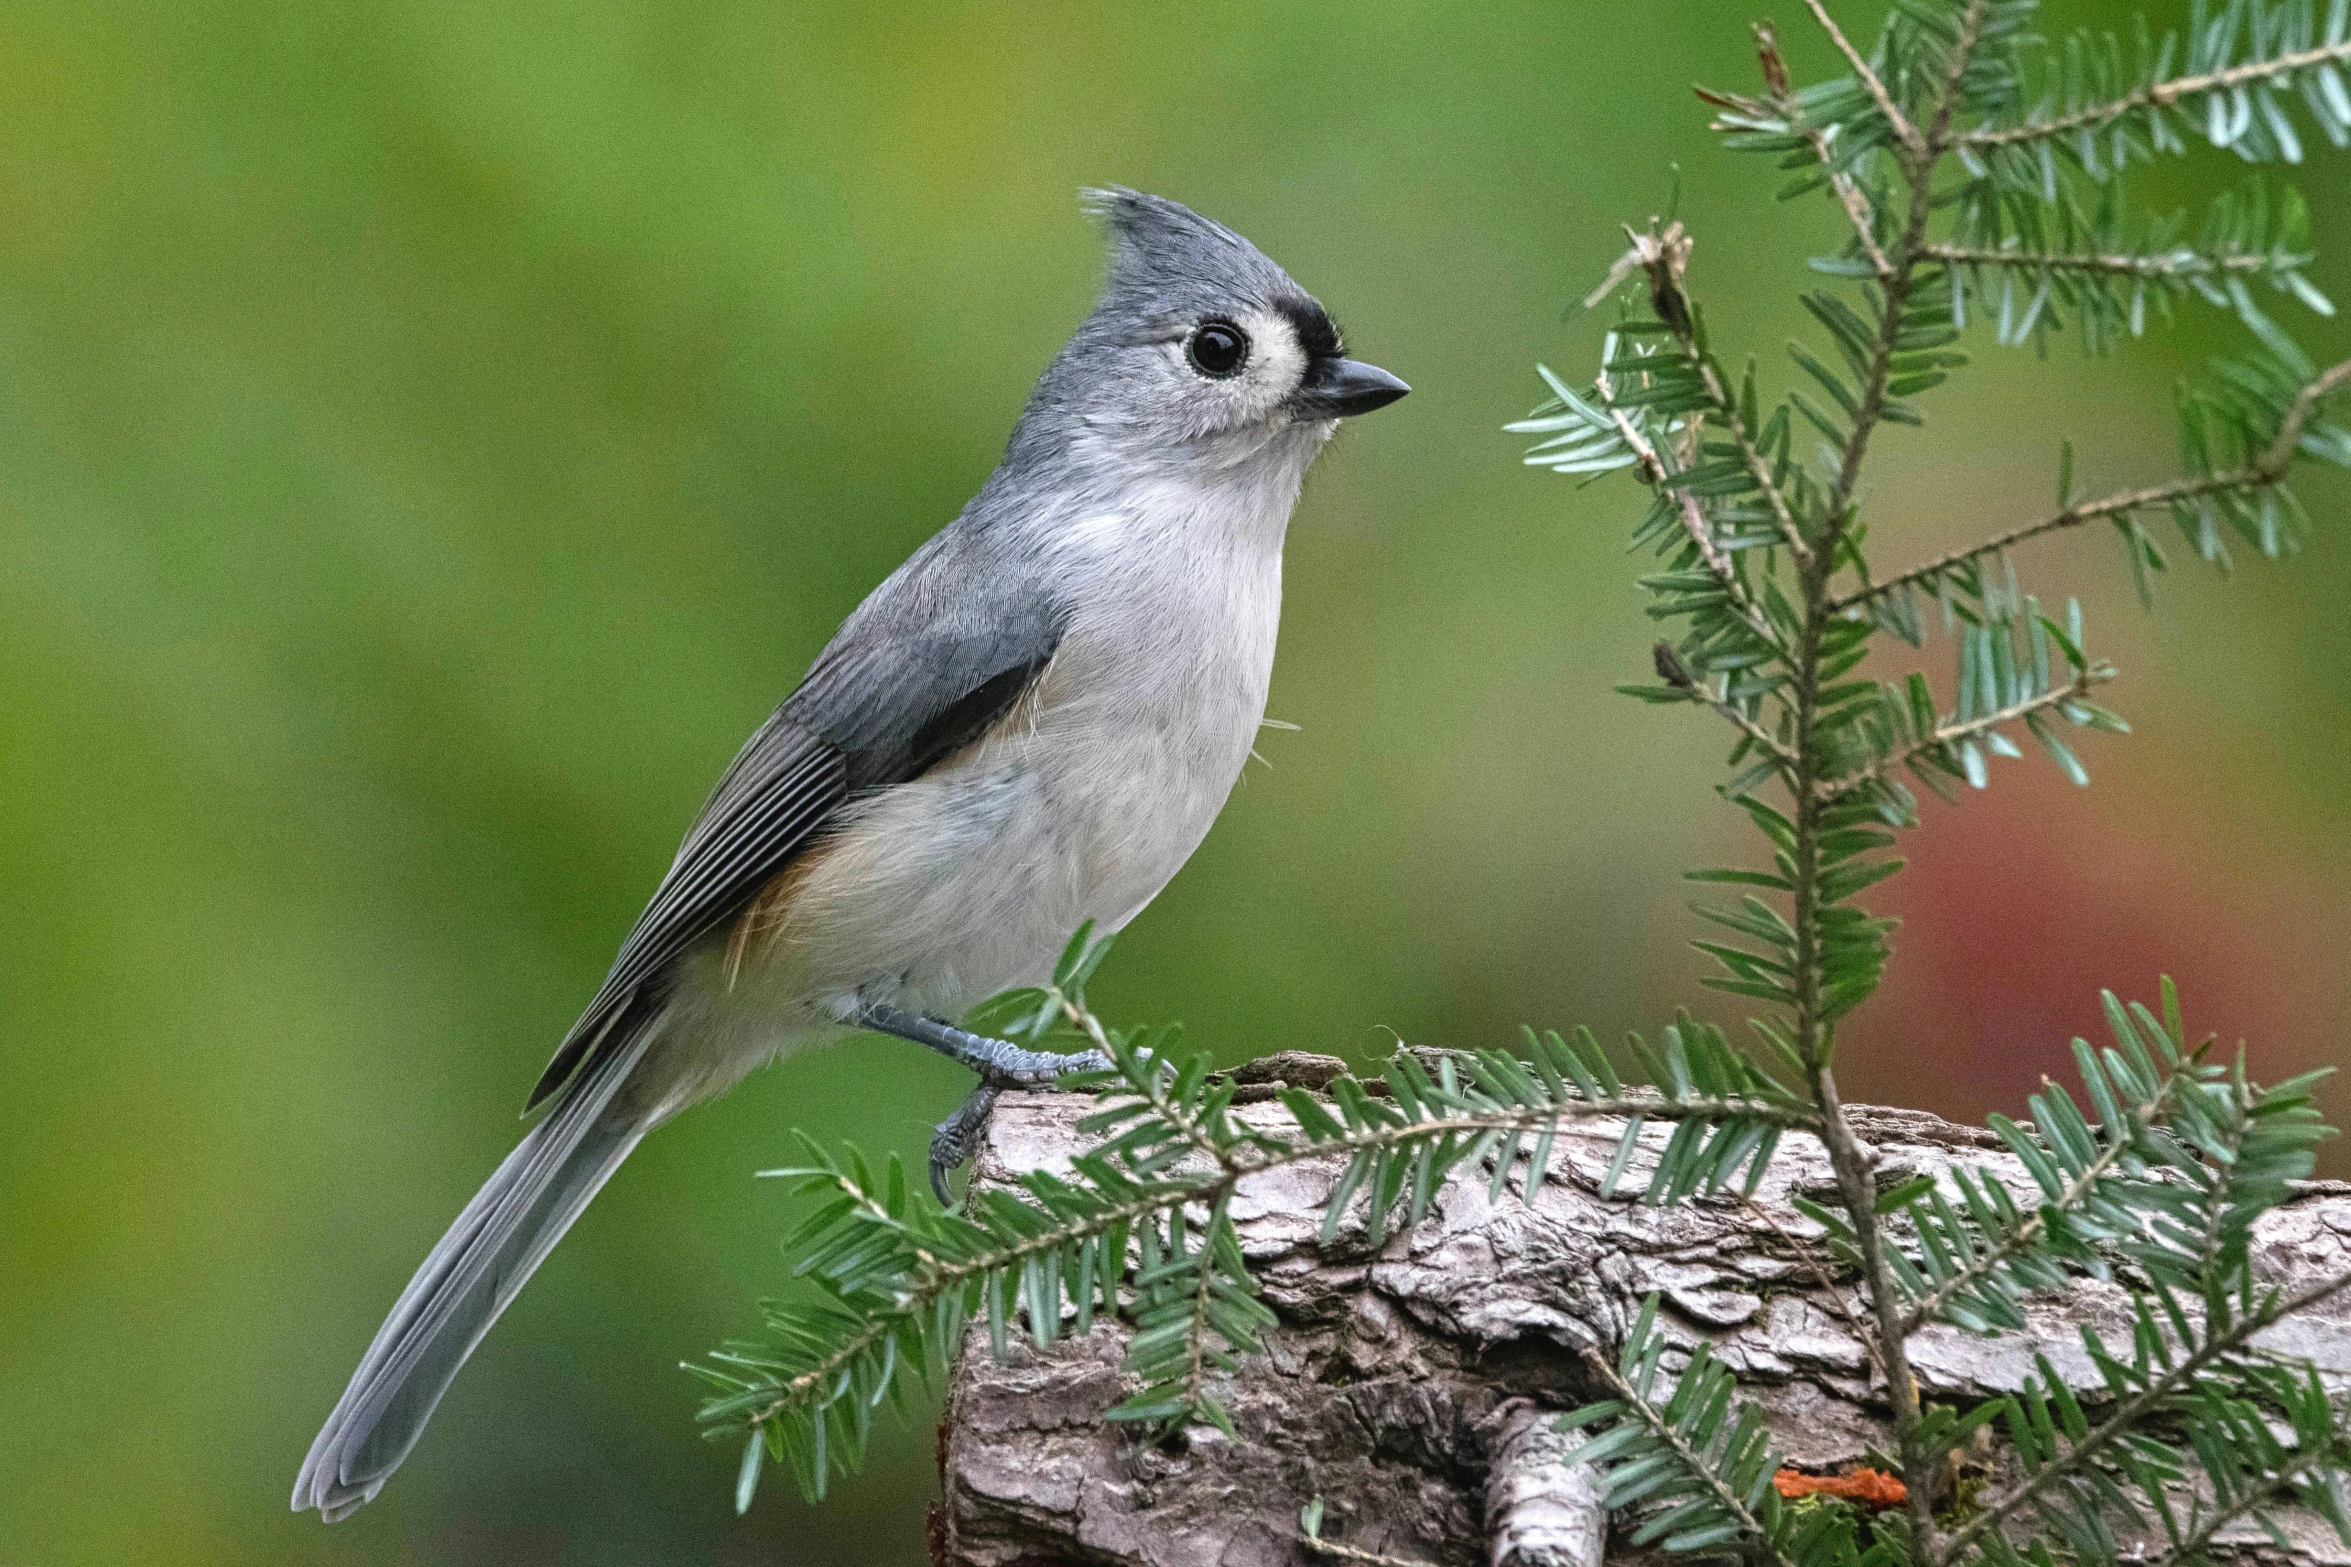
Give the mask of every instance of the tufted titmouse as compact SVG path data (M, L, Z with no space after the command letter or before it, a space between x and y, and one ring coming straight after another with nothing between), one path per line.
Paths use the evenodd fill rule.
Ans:
M1388 372L1345 357L1332 320L1283 270L1235 233L1165 199L1116 188L1088 194L1112 241L1108 281L1096 307L1041 377L995 471L965 510L868 596L723 776L585 1013L557 1051L529 1100L549 1107L431 1251L376 1335L300 1469L292 1504L338 1520L373 1498L410 1449L462 1363L557 1240L647 1131L785 1051L853 1027L924 1043L974 1067L981 1085L933 1143L933 1184L965 1154L997 1091L1103 1063L1029 1051L942 1022L1001 989L1039 982L1082 922L1113 931L1137 915L1193 852L1228 796L1263 717L1278 622L1282 539L1306 468L1343 417L1384 407L1409 389Z

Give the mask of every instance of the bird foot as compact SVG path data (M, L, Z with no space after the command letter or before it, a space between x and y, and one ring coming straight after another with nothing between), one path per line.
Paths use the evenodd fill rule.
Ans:
M1020 1058L1017 1062L996 1061L979 1068L981 1082L954 1113L936 1126L928 1157L929 1175L933 1190L943 1205L952 1205L948 1177L975 1156L998 1098L1006 1089L1044 1087L1064 1076L1109 1070L1113 1063L1098 1049L1071 1054L1021 1051L1004 1041L987 1040Z
M1110 1070L1113 1064L1099 1049L1066 1054L1026 1050L1006 1040L976 1034L939 1020L881 1003L862 1002L843 1012L843 1022L922 1044L974 1070L981 1082L957 1111L936 1127L928 1158L931 1183L942 1203L950 1202L947 1176L973 1158L998 1097L1006 1090L1046 1087L1069 1075Z

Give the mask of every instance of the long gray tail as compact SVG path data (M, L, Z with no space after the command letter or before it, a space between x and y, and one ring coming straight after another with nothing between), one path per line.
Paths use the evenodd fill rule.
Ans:
M328 1522L345 1517L373 1498L415 1444L433 1411L473 1349L583 1209L641 1138L645 1128L613 1105L617 1089L646 1048L651 1030L635 1019L633 1034L567 1087L553 1111L527 1133L426 1258L384 1322L303 1462L291 1499L294 1511L317 1508Z

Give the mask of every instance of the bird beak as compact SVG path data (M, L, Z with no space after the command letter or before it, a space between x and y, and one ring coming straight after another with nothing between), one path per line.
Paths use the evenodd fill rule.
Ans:
M1386 406L1405 396L1411 390L1407 383L1381 368L1351 359L1316 359L1291 401L1302 419L1326 419L1364 414Z

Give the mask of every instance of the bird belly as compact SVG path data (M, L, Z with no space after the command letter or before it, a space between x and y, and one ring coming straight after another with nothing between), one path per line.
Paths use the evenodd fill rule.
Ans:
M951 1019L1001 989L1048 982L1055 960L1081 924L1116 931L1141 912L1201 843L1233 787L1262 721L1280 612L1278 549L1225 570L1190 568L1142 579L1073 620L1049 665L1021 702L980 740L919 777L852 801L740 917L683 960L672 993L670 1035L695 1062L674 1072L683 1097L704 1098L795 1043L829 1034L846 1007L860 998Z
M1032 691L978 743L921 777L854 802L733 937L732 983L797 997L862 997L949 1017L1004 988L1049 980L1053 962L1082 923L1116 931L1141 911L1192 854L1220 812L1258 733L1270 674L1279 589L1277 563L1252 592L1164 621L1188 627L1183 646L1154 648L1136 637L1134 616L1074 625Z
M655 1120L719 1093L767 1060L835 1033L844 1010L859 999L952 1019L1001 989L1048 982L1056 959L1081 924L1115 931L1140 912L1189 857L1214 821L1247 752L1254 719L1236 747L1208 748L1128 723L1104 731L1060 725L986 741L927 775L856 802L736 920L680 960L646 1087L662 1101Z
M1139 724L1081 725L1064 721L981 745L955 762L858 804L788 889L788 904L739 941L741 965L796 994L883 1000L913 1010L952 1017L997 990L1048 980L1054 960L1081 924L1116 930L1141 910L1182 865L1207 831L1231 786L1239 760L1199 754Z

